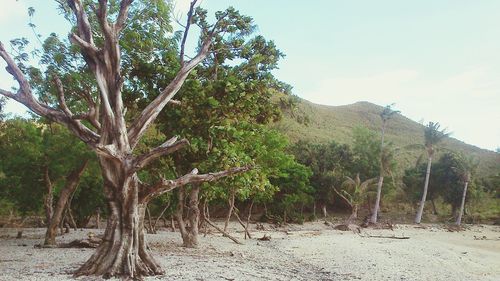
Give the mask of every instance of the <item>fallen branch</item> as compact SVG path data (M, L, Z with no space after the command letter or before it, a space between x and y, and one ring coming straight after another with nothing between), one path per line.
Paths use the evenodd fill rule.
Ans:
M245 233L245 240L248 235L249 239L252 239L250 232L249 233L248 228L241 219L239 215L238 214L239 210L237 208L235 213L234 211L234 214L240 224L244 229Z
M365 235L360 235L361 237L368 238L379 238L396 239L408 239L411 238L407 236L403 236L399 237L394 235L390 236L377 235L373 235L367 234Z
M205 216L204 220L211 226L223 234L223 236L224 236L230 239L234 242L241 245L243 244L238 240L232 236L222 229L217 226L213 223L207 218Z

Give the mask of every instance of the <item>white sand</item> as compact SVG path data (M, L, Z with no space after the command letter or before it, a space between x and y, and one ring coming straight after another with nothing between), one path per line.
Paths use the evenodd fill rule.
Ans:
M430 226L426 229L419 229L412 226L401 225L392 230L363 230L362 235L409 236L407 240L362 237L352 232L335 231L319 222L299 226L293 225L276 230L266 224L267 231L253 231L254 238L268 234L272 237L271 241L243 240L244 245L238 245L214 232L202 238L200 249L187 249L180 247L181 241L179 232L162 231L155 235L148 235L148 239L156 257L166 271L166 275L146 278L146 280L500 280L500 227L490 226L474 226L463 232L450 232L438 226ZM0 229L0 280L73 280L71 273L92 254L93 249L35 249L34 245L42 242L43 229L24 229L24 239L15 239L16 229ZM100 233L93 230L80 230L57 238L61 242L85 237L89 231ZM240 238L244 235L233 225L233 234ZM102 280L96 277L82 277L77 280Z

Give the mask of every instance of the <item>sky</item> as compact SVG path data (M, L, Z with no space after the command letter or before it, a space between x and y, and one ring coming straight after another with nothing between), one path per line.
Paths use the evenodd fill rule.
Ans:
M355 1L331 0L302 1L296 0L202 0L200 5L211 13L233 6L242 13L253 17L258 28L256 33L274 41L278 47L285 55L274 74L281 80L293 86L293 93L315 103L331 105L343 105L361 101L367 101L381 105L393 104L404 115L418 122L438 122L452 132L453 137L482 148L493 150L500 146L500 0L429 0L411 1L389 0L359 0ZM38 32L45 36L54 31L61 34L67 34L69 27L58 14L52 1L28 0L0 0L1 5L10 9L0 9L0 40L5 43L12 38L22 36L33 38L32 32L27 25L27 7L33 6L37 9L34 20ZM10 87L13 82L0 63L0 87ZM177 0L175 9L178 16L184 16L189 6L189 0ZM22 112L21 106L9 103L8 109L12 112Z

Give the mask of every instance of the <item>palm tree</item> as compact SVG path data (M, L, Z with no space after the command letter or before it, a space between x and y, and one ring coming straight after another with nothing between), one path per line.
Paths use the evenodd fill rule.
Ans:
M345 224L350 224L352 220L356 219L358 214L359 206L362 202L363 196L370 185L376 181L376 178L369 179L365 181L361 182L361 180L358 173L354 179L349 177L342 183L342 187L346 187L339 192L334 186L333 189L336 194L340 197L350 206L351 210L351 214L347 220Z
M460 153L457 158L457 166L452 168L457 172L464 184L464 187L461 202L460 210L456 220L456 225L460 225L464 211L466 195L468 187L468 185L471 180L472 175L474 174L480 162L473 157L465 157Z
M376 223L377 221L379 207L380 205L381 193L384 177L384 172L388 166L386 165L384 168L384 161L383 157L384 151L384 142L385 132L387 121L393 117L396 114L400 113L400 111L391 109L394 104L392 104L384 107L383 111L379 115L382 120L381 135L380 158L380 173L377 186L377 194L375 204L370 221L372 223Z
M436 149L436 145L444 139L450 135L450 133L447 133L445 129L440 130L440 123L429 122L424 130L425 144L425 148L428 157L428 161L424 186L422 198L420 202L418 211L416 215L415 222L418 225L421 221L427 194L429 181L432 162L433 157Z

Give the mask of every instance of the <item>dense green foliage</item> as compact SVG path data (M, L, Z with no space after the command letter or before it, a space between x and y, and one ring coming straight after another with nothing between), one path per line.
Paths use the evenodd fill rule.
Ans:
M77 222L84 223L94 214L97 207L104 209L102 205L102 196L100 192L94 192L101 186L100 174L92 154L84 145L65 129L58 125L41 123L34 120L13 119L2 122L2 131L0 135L0 170L2 175L0 179L0 200L14 207L14 210L23 215L40 213L46 193L47 180L45 174L48 170L49 181L53 184L56 198L58 193L63 186L67 175L87 159L92 160L81 180L80 187L73 196L75 202L72 207L76 217Z
M465 161L468 161L464 157L458 154L448 152L441 156L432 166L427 197L428 201L439 200L450 207L450 212L446 216L454 217L459 209L463 192L464 182L463 172L460 167L466 165ZM472 175L470 179L469 187L466 201L470 209L477 210L474 214L469 213L469 215L477 215L484 211L490 214L485 217L493 218L499 215L498 210L492 209L486 211L484 207L489 206L488 208L498 203L490 202L495 196L495 191L489 189L489 186L498 186L498 182L489 185L487 180L479 180L473 170L471 170ZM405 190L408 195L410 200L415 203L420 199L422 192L422 186L425 176L426 163L422 163L413 168L407 169L402 179L404 184ZM478 202L479 198L487 201ZM494 180L495 176L490 178Z

